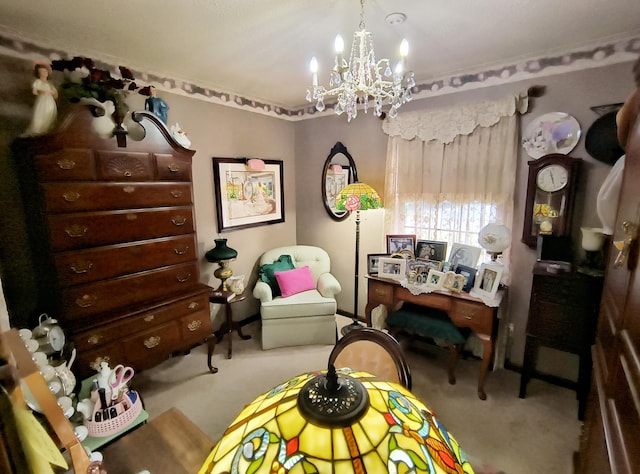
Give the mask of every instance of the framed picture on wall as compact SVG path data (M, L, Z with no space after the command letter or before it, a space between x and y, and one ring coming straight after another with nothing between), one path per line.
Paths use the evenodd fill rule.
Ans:
M270 224L285 222L284 209L283 162L279 160L263 160L266 168L259 170L250 169L247 165L247 159L218 158L213 157L213 170L218 232L222 232Z

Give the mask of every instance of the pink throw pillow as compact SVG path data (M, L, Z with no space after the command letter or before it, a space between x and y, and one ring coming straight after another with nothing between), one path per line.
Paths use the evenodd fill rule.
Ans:
M275 271L274 274L281 290L282 297L287 297L305 291L315 289L316 287L312 274L308 266L305 266L285 271Z

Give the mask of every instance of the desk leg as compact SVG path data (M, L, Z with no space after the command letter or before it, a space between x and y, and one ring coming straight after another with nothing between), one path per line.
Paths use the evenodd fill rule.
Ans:
M493 344L490 337L482 336L478 335L483 344L483 354L479 377L478 384L478 395L481 400L486 400L486 393L484 389L485 378L489 368L491 362L491 358L493 353Z
M212 333L207 339L207 361L209 369L211 373L217 373L219 368L213 367L212 362L212 356L214 351L216 340L216 336Z

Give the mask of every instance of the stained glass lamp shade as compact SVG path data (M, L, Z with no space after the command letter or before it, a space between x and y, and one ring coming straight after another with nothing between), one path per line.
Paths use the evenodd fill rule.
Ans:
M384 381L368 373L341 369L336 372L339 390L346 390L347 396L337 396L334 404L326 402L332 398L322 393L330 378L332 367L327 372L302 374L279 385L247 405L227 429L201 468L200 473L300 474L315 473L399 473L408 472L438 474L469 474L474 472L457 442L445 429L430 410L408 390L398 384ZM351 401L352 390L366 394L363 408L361 400ZM315 411L318 419L311 421L307 411ZM334 409L339 412L337 416L331 416ZM343 410L351 413L344 416Z
M343 335L352 330L360 327L357 319L358 313L358 293L359 271L360 210L365 210L376 209L382 207L380 196L372 187L367 184L359 182L355 182L348 185L339 192L336 199L336 210L356 211L356 233L355 256L354 308L352 324L343 327L342 332Z

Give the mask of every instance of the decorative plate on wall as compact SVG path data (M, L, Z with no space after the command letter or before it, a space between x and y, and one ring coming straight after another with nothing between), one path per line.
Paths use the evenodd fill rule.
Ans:
M577 120L572 116L566 113L558 112L551 112L540 116L534 119L527 127L524 134L522 142L523 147L530 157L537 159L545 155L554 153L567 154L573 150L579 141L581 134L581 129Z

